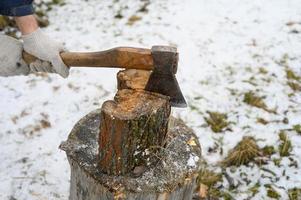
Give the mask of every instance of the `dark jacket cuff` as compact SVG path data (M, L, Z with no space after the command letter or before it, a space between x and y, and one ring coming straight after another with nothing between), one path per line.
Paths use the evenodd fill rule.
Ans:
M0 10L0 14L2 15L11 16L23 16L30 15L34 13L34 9L32 4L28 4L30 5L24 5L16 7L10 8L4 8Z

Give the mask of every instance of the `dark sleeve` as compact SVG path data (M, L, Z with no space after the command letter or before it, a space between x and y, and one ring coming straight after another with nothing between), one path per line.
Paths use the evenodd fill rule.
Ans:
M21 16L30 15L34 13L33 4L32 6L33 0L0 0L0 15L13 16Z

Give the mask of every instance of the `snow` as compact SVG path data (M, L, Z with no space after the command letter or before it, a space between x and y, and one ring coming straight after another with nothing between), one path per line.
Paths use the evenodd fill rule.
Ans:
M286 83L285 65L301 76L301 4L299 0L185 0L153 0L148 7L149 12L136 12L145 1L123 0L116 1L102 0L66 0L65 6L55 8L49 13L51 25L45 30L50 36L64 42L69 51L93 51L102 50L117 46L135 46L148 48L156 44L176 45L180 53L179 68L177 78L190 107L186 109L174 109L173 114L182 118L195 130L202 146L203 155L208 164L214 168L240 140L243 136L250 135L258 139L260 146L271 145L277 147L279 130L288 129L297 124L301 124L301 93L292 91ZM59 144L66 139L73 126L81 117L100 106L106 99L111 99L116 91L116 69L72 68L70 76L65 80L56 75L0 78L0 146L1 150L0 159L0 199L34 200L39 199L68 199L70 170L64 153L58 149ZM253 199L267 199L264 184L272 184L281 195L281 199L288 199L287 189L301 186L301 136L292 131L287 132L293 144L292 158L298 163L298 167L289 166L291 161L284 158L278 168L271 160L265 167L275 172L279 180L262 170L256 165L248 167L242 166L229 175L241 183L238 189L240 193L231 194L237 199L246 199L249 195L247 190L258 181L263 185ZM207 126L204 117L207 111L227 112L232 131L216 134ZM266 96L264 100L268 107L277 109L277 114L270 113L243 103L243 94L251 90L262 96ZM255 123L258 116L270 121L282 121L286 116L288 123L275 122L265 125ZM129 18L135 14L143 18L131 26L127 24ZM35 130L35 126L41 127L41 119L51 122L51 127ZM222 145L223 153L207 151L216 144ZM240 175L241 170L251 182L248 186ZM262 66L266 69L267 74L257 73ZM124 17L120 19L113 17L120 11ZM248 82L253 77L255 85ZM284 169L288 178L282 176ZM286 64L281 64L280 60L285 60ZM296 22L291 25L285 25L289 22ZM268 177L262 178L262 173ZM277 154L273 156L279 158Z
M187 165L191 167L193 167L197 165L195 164L199 161L199 157L194 155L191 155L188 161L187 160Z

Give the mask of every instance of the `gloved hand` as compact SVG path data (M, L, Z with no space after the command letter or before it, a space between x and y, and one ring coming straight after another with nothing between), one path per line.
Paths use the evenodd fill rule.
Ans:
M51 39L46 35L43 33L41 29L37 29L36 31L27 35L22 36L24 48L25 51L31 54L44 61L47 61L51 63L53 67L50 72L55 72L59 74L63 77L66 78L69 74L69 68L65 65L60 56L60 52L62 52L66 50L63 46L63 45ZM43 66L43 67L36 63L36 64L30 66L33 71L34 67L37 71L44 70L49 70L49 68L45 66Z
M23 47L22 42L19 41L11 37L4 35L0 35L0 76L5 76L24 75L28 75L30 71L29 67L28 66L22 58L22 53Z
M23 43L18 40L8 36L4 35L0 35L0 76L6 76L27 75L33 72L49 72L51 73L55 71L49 62L43 61L38 60L32 63L31 63L29 67L26 62L22 59Z

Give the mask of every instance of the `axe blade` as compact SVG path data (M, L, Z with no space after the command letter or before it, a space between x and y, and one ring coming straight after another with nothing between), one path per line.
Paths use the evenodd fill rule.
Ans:
M171 106L176 107L187 107L185 99L181 91L177 81L175 75L177 71L178 59L178 55L177 48L169 46L153 46L151 52L152 50L152 55L154 62L154 68L151 74L147 84L145 90L162 94L170 97Z
M176 107L183 108L187 107L187 104L176 79L174 74L163 74L152 72L152 73L145 88L145 90L152 92L159 93L167 96L170 98L170 102L171 106Z

